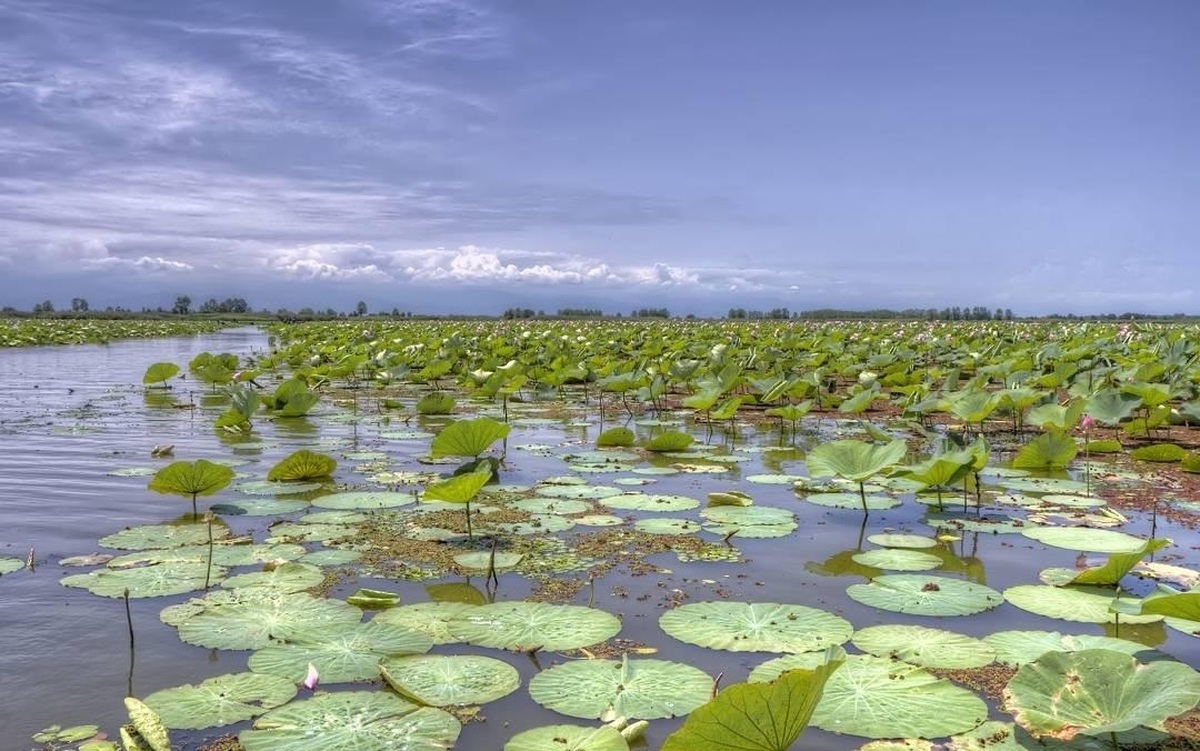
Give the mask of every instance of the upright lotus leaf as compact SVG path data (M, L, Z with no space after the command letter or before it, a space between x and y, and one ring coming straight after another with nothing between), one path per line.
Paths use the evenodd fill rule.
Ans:
M267 476L268 481L290 481L323 480L330 478L335 470L338 462L330 456L305 449L301 449L289 455L276 464L269 472Z
M646 450L654 452L671 452L684 451L693 443L694 439L686 433L672 430L667 430L656 435L642 445Z
M893 471L893 475L913 480L921 484L924 488L939 491L939 507L940 505L940 493L955 486L975 471L976 455L970 448L939 454L915 465L900 467Z
M153 710L140 700L134 697L125 697L124 704L132 725L136 731L141 741L153 751L171 751L171 744L167 730L159 717Z
M307 384L298 378L292 378L284 381L277 387L274 393L267 401L268 408L274 411L281 417L298 417L306 414L319 402L319 397L308 389Z
M415 408L418 413L424 415L448 415L453 411L456 401L452 395L441 393L430 393L420 398L416 403Z
M515 691L522 684L519 672L505 661L480 655L415 655L402 657L387 657L379 663L378 669L387 684L404 697L422 704L435 707L474 705L495 701Z
M252 729L239 734L238 739L245 751L392 751L399 748L408 751L445 751L453 746L462 727L452 715L440 709L419 706L390 693L379 691L354 691L350 692L319 693L307 700L291 703L272 710L255 721Z
M1088 568L1074 576L1068 583L1073 584L1116 585L1144 557L1169 545L1170 541L1166 539L1150 539L1140 549L1129 553L1117 553L1111 554L1105 564L1101 566Z
M456 639L480 646L512 650L529 650L537 648L547 652L575 649L592 645L615 636L620 631L621 623L615 616L600 610L579 606L520 601L511 601L471 607L447 622L447 630Z
M174 462L158 471L147 485L150 490L164 494L174 494L192 498L194 514L196 497L214 495L230 484L236 474L230 467L200 459L193 462L183 461Z
M158 691L145 698L145 704L158 713L167 729L202 729L229 725L246 720L290 701L297 692L296 682L277 676L252 673L224 674L208 679L197 685L190 685Z
M1078 453L1078 448L1073 438L1065 432L1052 430L1039 436L1022 447L1014 458L1012 464L1013 468L1041 470L1066 468Z
M619 426L607 430L600 434L596 442L597 447L625 447L632 446L637 438L634 433L630 428Z
M1053 403L1041 405L1030 410L1025 417L1025 422L1049 430L1061 432L1071 431L1078 424L1087 406L1087 399L1081 398L1076 398L1064 405Z
M431 457L436 458L447 456L456 456L470 458L476 458L489 449L494 443L507 437L511 431L511 425L486 417L455 421L443 428L432 441L430 452Z
M1105 388L1092 395L1087 404L1086 414L1097 422L1107 425L1116 425L1125 419L1129 418L1142 403L1142 397L1114 388Z
M904 440L898 440L885 444L870 444L857 440L850 439L826 442L815 447L806 456L806 464L813 477L834 476L859 483L860 495L864 512L867 512L865 481L900 461L905 455L907 449Z
M1144 664L1128 655L1105 648L1072 652L1048 652L1037 660L1021 667L1009 682L1003 693L1004 708L1013 715L1016 722L1035 737L1071 740L1077 735L1109 735L1143 726L1157 726L1167 719L1192 709L1200 700L1200 674L1186 664L1166 660Z
M629 751L629 745L622 733L614 727L608 724L596 726L556 725L543 726L524 731L512 737L503 747L503 751Z
M741 652L752 651L779 652L812 652L843 644L854 631L850 623L841 617L823 610L800 605L769 603L743 603L714 601L682 605L663 614L658 623L668 635L685 642L709 648Z
M143 379L143 384L149 385L151 384L160 383L165 386L165 382L179 373L181 369L178 364L171 362L158 362L150 365L145 372Z
M722 691L713 699L690 714L680 729L668 736L661 751L787 751L803 732L823 695L824 688L831 674L843 664L845 655L840 648L831 648L823 665L811 670L799 669L788 671L770 683L747 683L734 685Z
M711 695L713 684L711 676L699 669L682 663L653 659L639 659L626 656L620 661L598 659L569 662L551 667L535 675L529 682L529 692L532 699L543 706L569 716L587 719L612 719L623 716L651 720L685 715L705 703Z
M1196 626L1200 628L1200 591L1193 591L1178 593L1163 587L1164 592L1151 594L1141 601L1115 600L1110 607L1115 612L1132 615L1163 616L1169 619L1178 619L1197 622Z

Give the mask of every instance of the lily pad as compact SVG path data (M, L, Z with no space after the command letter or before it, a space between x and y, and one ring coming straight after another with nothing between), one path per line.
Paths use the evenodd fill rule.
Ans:
M1060 620L1091 623L1117 623L1117 615L1109 610L1116 594L1112 588L1085 586L1058 587L1043 585L1018 585L1004 590L1004 598L1013 605L1024 610ZM1162 619L1160 615L1141 616L1120 614L1121 623L1142 624Z
M418 655L405 657L389 657L381 661L378 667L386 683L403 696L425 705L439 707L481 704L497 700L515 691L522 684L519 672L506 662L490 657L475 655Z
M215 514L233 516L280 516L304 510L310 506L307 501L283 500L271 498L252 498L214 504L210 508Z
M179 636L185 642L208 648L235 650L260 649L280 640L303 641L316 641L325 633L359 622L363 612L341 601L314 597L298 593L269 597L261 596L253 602L237 602L209 607L179 623Z
M851 509L863 509L864 500L858 493L844 493L813 493L802 496L807 501L817 505L834 508ZM869 510L886 510L901 505L900 499L889 496L873 495L866 495L865 500L865 507Z
M15 557L5 556L0 556L0 575L11 573L19 570L25 568L25 561Z
M125 550L139 550L177 547L189 545L207 544L209 537L207 525L195 524L178 526L166 525L145 525L126 528L114 534L101 538L97 543L104 547ZM213 525L212 532L213 539L223 539L229 535L229 530L222 526Z
M701 529L701 525L696 521L685 519L663 518L651 518L635 521L634 528L639 531L651 534L668 535L682 535L698 533Z
M320 585L324 580L324 574L318 566L303 563L289 562L266 570L233 576L223 581L220 586L229 589L248 587L264 588L277 592L298 592Z
M985 641L972 637L944 630L910 625L882 625L865 628L855 632L852 643L865 652L881 657L889 657L922 667L958 669L982 667L993 662L996 653L994 648Z
M866 605L890 611L909 614L933 616L963 616L982 612L1000 605L1003 601L1002 593L985 586L947 577L909 574L891 574L877 577L868 583L851 585L846 592L853 599Z
M917 549L937 547L938 542L934 539L920 535L900 533L881 533L868 536L868 541L874 544L886 547Z
M456 639L481 646L503 649L524 650L539 648L545 651L558 651L589 646L615 636L620 631L620 623L617 618L603 611L574 605L558 605L536 602L515 601L482 605L467 611L447 623L448 630Z
M794 514L787 509L775 507L757 505L748 507L712 507L701 510L700 515L705 520L704 529L709 532L721 535L733 533L742 538L773 538L786 536L797 528Z
M560 725L541 726L524 731L512 737L503 747L503 751L629 751L629 746L622 733L610 725L592 726Z
M376 619L365 623L344 624L326 629L318 635L306 634L307 639L291 643L270 645L259 650L250 657L248 665L251 671L285 677L297 684L304 679L309 663L318 669L322 683L336 683L369 681L378 678L378 662L385 656L420 654L428 651L433 647L432 639L419 631Z
M620 716L653 719L683 716L707 702L712 692L713 682L712 677L697 668L682 663L652 659L626 658L620 661L596 659L570 662L554 666L535 675L530 681L529 692L532 699L543 706L569 716L590 719L612 719Z
M392 694L379 691L322 693L303 701L293 702L269 712L255 721L253 729L242 732L237 738L246 751L388 751L399 748L409 751L443 751L453 746L461 729L460 723L450 714L440 709L418 706Z
M591 510L592 506L585 501L572 499L538 498L531 498L513 502L509 504L512 508L542 514L577 514Z
M211 585L218 583L224 576L226 570L216 565L210 569L207 564L187 561L121 569L102 569L86 573L67 576L59 581L65 586L86 589L96 595L113 598L122 598L127 589L131 598L145 598L174 595L202 589L207 581Z
M936 568L942 564L942 560L937 556L915 550L896 548L881 548L858 553L853 556L853 560L857 563L885 570L900 571L922 571Z
M570 485L554 484L552 485L540 485L535 491L537 495L550 498L571 499L589 499L596 500L618 495L623 492L618 488L607 486L600 486L572 484Z
M295 696L297 689L296 682L278 676L253 673L223 675L208 679L197 685L190 685L158 691L144 698L144 702L157 713L166 727L172 729L202 729L223 726L240 722L287 703Z
M1140 538L1121 532L1083 527L1037 527L1021 531L1023 535L1050 546L1080 551L1106 553L1131 553L1142 549L1146 541Z
M1065 635L1056 631L1024 630L995 632L984 637L984 641L994 648L997 662L1016 667L1035 661L1044 654L1051 651L1072 652L1088 649L1107 649L1138 656L1141 661L1147 662L1153 659L1164 659L1165 655L1142 644L1128 640L1096 635Z
M377 491L339 493L320 497L313 500L312 505L320 508L346 510L360 510L402 507L416 502L416 496L412 493Z
M622 493L618 495L608 496L600 499L600 503L609 509L666 512L674 512L694 509L700 506L700 501L689 496L634 493Z
M848 621L829 612L801 605L770 603L702 602L680 606L663 614L659 620L660 627L668 634L678 640L704 647L740 652L811 652L842 644L850 637L854 629Z
M323 487L322 483L314 482L251 481L249 481L235 486L236 490L247 495L260 496L290 495L308 493L319 489Z
M477 604L458 601L439 601L418 603L399 607L380 613L373 617L371 622L379 622L421 632L431 639L434 644L456 643L461 641L450 633L449 623L477 607Z

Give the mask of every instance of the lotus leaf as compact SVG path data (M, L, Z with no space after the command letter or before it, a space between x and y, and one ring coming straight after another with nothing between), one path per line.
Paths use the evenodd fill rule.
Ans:
M626 521L618 516L607 514L590 514L573 518L576 525L593 526L617 526L622 524Z
M741 506L741 507L753 505L753 498L747 493L735 490L719 492L709 492L707 496L709 506Z
M936 547L938 543L934 539L919 535L899 533L880 533L871 535L866 539L870 542L879 546L916 549Z
M881 657L889 657L922 667L959 669L982 667L991 663L995 658L995 649L983 640L944 630L911 625L881 625L866 628L855 632L852 643L865 652Z
M280 516L304 510L310 505L306 501L282 500L270 498L260 499L248 499L212 504L209 509L215 514L233 516Z
M262 480L245 482L234 487L239 493L255 496L272 496L304 494L323 488L323 483L315 482L282 482Z
M1033 736L1070 740L1078 734L1101 735L1130 730L1143 725L1157 726L1168 718L1190 710L1200 701L1200 674L1185 664L1166 661L1143 664L1129 655L1105 649L1090 649L1074 652L1048 652L1035 661L1022 666L1004 689L1004 708Z
M158 715L142 701L134 697L128 696L124 700L124 704L133 728L136 732L139 741L141 741L153 751L171 751L171 744L167 730Z
M1173 619L1199 622L1186 630L1190 633L1200 626L1200 591L1163 594L1155 593L1138 603L1123 601L1113 603L1113 609L1119 612L1137 615L1161 615Z
M741 652L755 651L776 652L812 652L841 644L851 637L853 629L850 623L841 617L819 609L798 605L766 603L702 602L683 605L665 613L659 618L659 625L668 635L685 642L709 648Z
M511 508L542 514L577 514L591 510L592 506L584 501L571 499L537 498L530 498L510 503Z
M318 641L322 634L344 628L361 620L362 611L341 601L313 597L306 594L296 593L245 601L213 605L179 623L179 636L185 642L208 648L239 650L260 649L280 640L299 641Z
M1147 541L1131 535L1115 531L1080 527L1035 527L1021 531L1023 535L1047 545L1072 550L1116 554L1141 552Z
M1078 448L1073 438L1061 430L1052 430L1039 436L1022 447L1014 458L1012 464L1013 468L1040 470L1065 468L1077 454Z
M1050 504L1073 508L1091 508L1105 505L1105 501L1100 498L1084 496L1072 494L1047 494L1038 499L1033 499L1043 504Z
M346 602L351 605L366 610L381 610L396 606L400 602L400 597L397 593L367 588L361 588L346 598Z
M702 705L709 699L713 686L712 677L697 668L682 663L653 659L625 658L620 661L598 659L570 662L554 666L535 675L529 683L529 692L532 699L543 706L569 716L590 719L612 719L620 716L653 719L683 716Z
M318 586L324 581L324 574L319 567L309 564L289 562L262 571L246 573L231 577L222 582L221 586L228 589L249 587L270 589L275 592L298 592Z
M682 451L691 446L694 440L689 434L672 430L667 430L656 435L643 445L646 450L654 452L675 452Z
M421 632L430 638L434 644L456 643L461 640L450 633L450 624L486 601L483 596L476 588L467 585L475 594L470 597L473 602L466 602L462 600L427 602L398 607L375 615L371 621ZM444 586L463 586L459 585L429 585L429 588ZM458 597L463 597L463 591L460 589L455 591Z
M1091 623L1117 623L1117 615L1109 611L1116 594L1113 589L1089 586L1060 587L1041 585L1018 585L1005 590L1004 597L1010 604L1027 611L1062 620ZM1160 615L1145 616L1120 615L1120 623L1149 623L1161 619Z
M594 726L550 725L535 728L521 732L511 738L503 747L503 751L629 751L628 743L620 731L609 725Z
M788 671L797 670L815 670L827 662L828 656L826 652L807 652L801 653L788 654L767 661L756 666L751 672L748 678L749 683L765 683L775 680ZM844 655L844 650L838 655L841 659Z
M903 574L878 576L869 583L851 585L846 592L853 599L866 605L889 611L928 616L959 616L975 614L998 606L1004 601L1001 593L982 585L942 576Z
M440 709L420 707L392 694L379 691L320 693L311 698L272 710L255 721L253 729L242 732L237 738L246 751L389 751L396 748L411 751L443 751L453 746L461 729L460 723L450 714Z
M812 477L835 476L857 482L865 481L903 458L906 451L905 441L899 440L881 445L875 445L856 440L838 440L821 444L813 448L806 457L806 463Z
M966 515L947 512L931 512L926 515L925 522L930 526L937 528L947 528L962 532L993 534L1012 534L1021 532L1026 529L1036 525L1027 519L1007 516L995 516L972 514Z
M628 428L624 427L615 427L605 431L599 435L595 444L599 447L625 447L632 446L636 439L634 432Z
M493 567L497 570L509 569L519 564L524 557L522 553L504 552L476 551L454 555L454 562L466 569L487 570Z
M700 506L700 501L691 497L679 495L656 495L640 493L623 493L616 495L606 496L599 499L601 504L610 509L667 512L672 512L690 510Z
M606 640L620 631L620 622L612 615L602 611L579 606L518 601L497 603L479 606L463 613L446 624L449 632L459 640L485 647L515 650L541 649L545 651L558 651L588 646Z
M286 481L324 480L331 477L337 466L336 460L330 456L305 449L301 449L291 454L280 461L268 472L267 479L272 482Z
M916 550L884 548L857 553L853 557L854 561L863 565L885 570L898 571L921 571L934 569L942 565L942 560L935 555L920 552Z
M300 558L300 562L324 567L344 565L359 560L362 556L361 552L353 550L318 550L307 554Z
M193 462L181 461L174 462L156 473L148 485L149 489L159 493L180 495L191 498L194 507L197 496L207 496L215 494L230 484L236 474L231 468L202 459Z
M1097 422L1108 425L1115 425L1125 419L1129 418L1142 402L1141 397L1113 388L1106 388L1098 391L1089 398L1086 410L1086 414L1090 416Z
M21 569L25 568L25 561L15 557L5 556L0 556L0 575L11 573Z
M350 510L392 508L409 505L416 502L416 496L411 493L376 491L338 493L319 497L313 500L312 505L321 508L340 510Z
M442 501L450 503L468 503L477 496L481 488L489 482L492 476L491 468L486 466L475 471L451 477L445 480L433 483L427 486L422 497L426 501Z
M208 679L198 685L190 685L158 691L146 697L144 703L158 714L168 729L202 729L222 726L244 721L273 708L287 703L295 696L297 689L296 683L286 678L255 673L240 673L223 675Z
M161 383L165 385L165 382L179 373L182 370L178 364L171 362L157 362L148 366L143 376L142 382L147 385L157 383Z
M715 534L728 535L732 533L744 538L772 538L786 536L796 529L797 525L793 513L787 509L765 506L752 506L750 507L713 507L702 510L700 514L705 520L704 530Z
M127 590L130 598L144 598L174 595L202 589L208 584L215 584L224 576L225 570L217 565L210 568L204 563L183 561L123 569L104 569L64 577L59 583L69 587L83 588L97 595L113 598L122 598Z
M812 670L793 670L768 683L750 683L734 685L717 694L715 698L692 712L679 730L667 737L661 751L787 751L803 732L820 700L830 675L842 665L844 656L839 647L836 658L829 654L827 662Z
M1144 662L1166 658L1162 653L1149 649L1143 644L1123 639L1091 635L1065 635L1056 631L1002 631L987 635L983 640L995 649L997 662L1016 667L1032 662L1049 651L1072 652L1088 649L1109 649L1137 656Z
M659 518L638 519L634 524L634 528L638 531L651 534L666 535L682 535L698 533L701 529L700 524L696 521L685 519Z
M284 644L274 644L260 649L250 657L249 668L254 672L281 676L298 683L305 677L308 663L317 667L322 682L331 683L370 681L378 677L377 663L385 656L417 654L427 652L433 645L431 640L420 631L373 618L368 623L336 624L317 634L307 633L303 639Z
M430 455L434 458L449 456L472 458L478 457L490 448L492 444L507 437L511 431L511 426L490 418L483 417L473 419L461 420L450 423L439 432L431 444Z
M745 477L747 481L758 484L779 485L792 485L806 479L803 475L783 474L756 474Z
M481 704L497 700L515 691L522 684L519 672L506 662L490 657L475 655L419 655L402 657L387 657L379 663L379 670L387 684L404 697L422 704L436 707Z
M909 737L938 738L968 731L987 719L987 705L972 692L935 677L921 668L894 660L862 655L846 657L845 663L830 677L811 723L824 730L873 738L888 737Z
M862 496L852 493L836 492L834 493L812 493L804 496L805 500L814 504L827 507L848 509L859 508L865 508L869 510L884 510L901 506L901 500L889 496L877 495L866 495Z
M538 487L535 492L539 496L564 499L601 499L606 497L619 495L623 492L618 488L607 486L597 486L589 485L585 483L543 485Z
M1137 447L1129 452L1130 457L1142 461L1164 463L1180 462L1187 454L1187 450L1176 444L1165 443L1167 444L1155 444Z
M1104 565L1086 569L1075 574L1067 583L1072 584L1115 585L1144 557L1168 546L1171 541L1164 539L1152 539L1145 542L1139 550L1128 553L1112 553Z

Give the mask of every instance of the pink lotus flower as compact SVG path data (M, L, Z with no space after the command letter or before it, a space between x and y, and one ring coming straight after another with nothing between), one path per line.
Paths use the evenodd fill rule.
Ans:
M315 692L319 682L319 675L315 666L311 662L308 664L307 675L301 685L311 691Z
M1085 431L1089 431L1093 427L1095 423L1094 418L1090 415L1084 415L1081 422L1081 426Z

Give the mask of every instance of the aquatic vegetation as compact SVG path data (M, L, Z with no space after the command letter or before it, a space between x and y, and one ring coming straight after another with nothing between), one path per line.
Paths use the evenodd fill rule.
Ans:
M864 513L868 512L865 488L865 482L900 461L907 451L904 441L896 440L883 445L870 444L855 440L838 440L820 444L813 448L806 457L806 463L811 474L816 477L833 476L858 483Z
M193 515L197 512L197 496L213 496L229 485L234 477L234 471L227 466L200 459L193 462L177 461L156 472L148 485L149 489L159 493L180 495L191 498Z
M171 362L158 362L148 366L143 377L142 382L147 385L159 384L165 388L167 381L180 373L181 369L178 364Z

